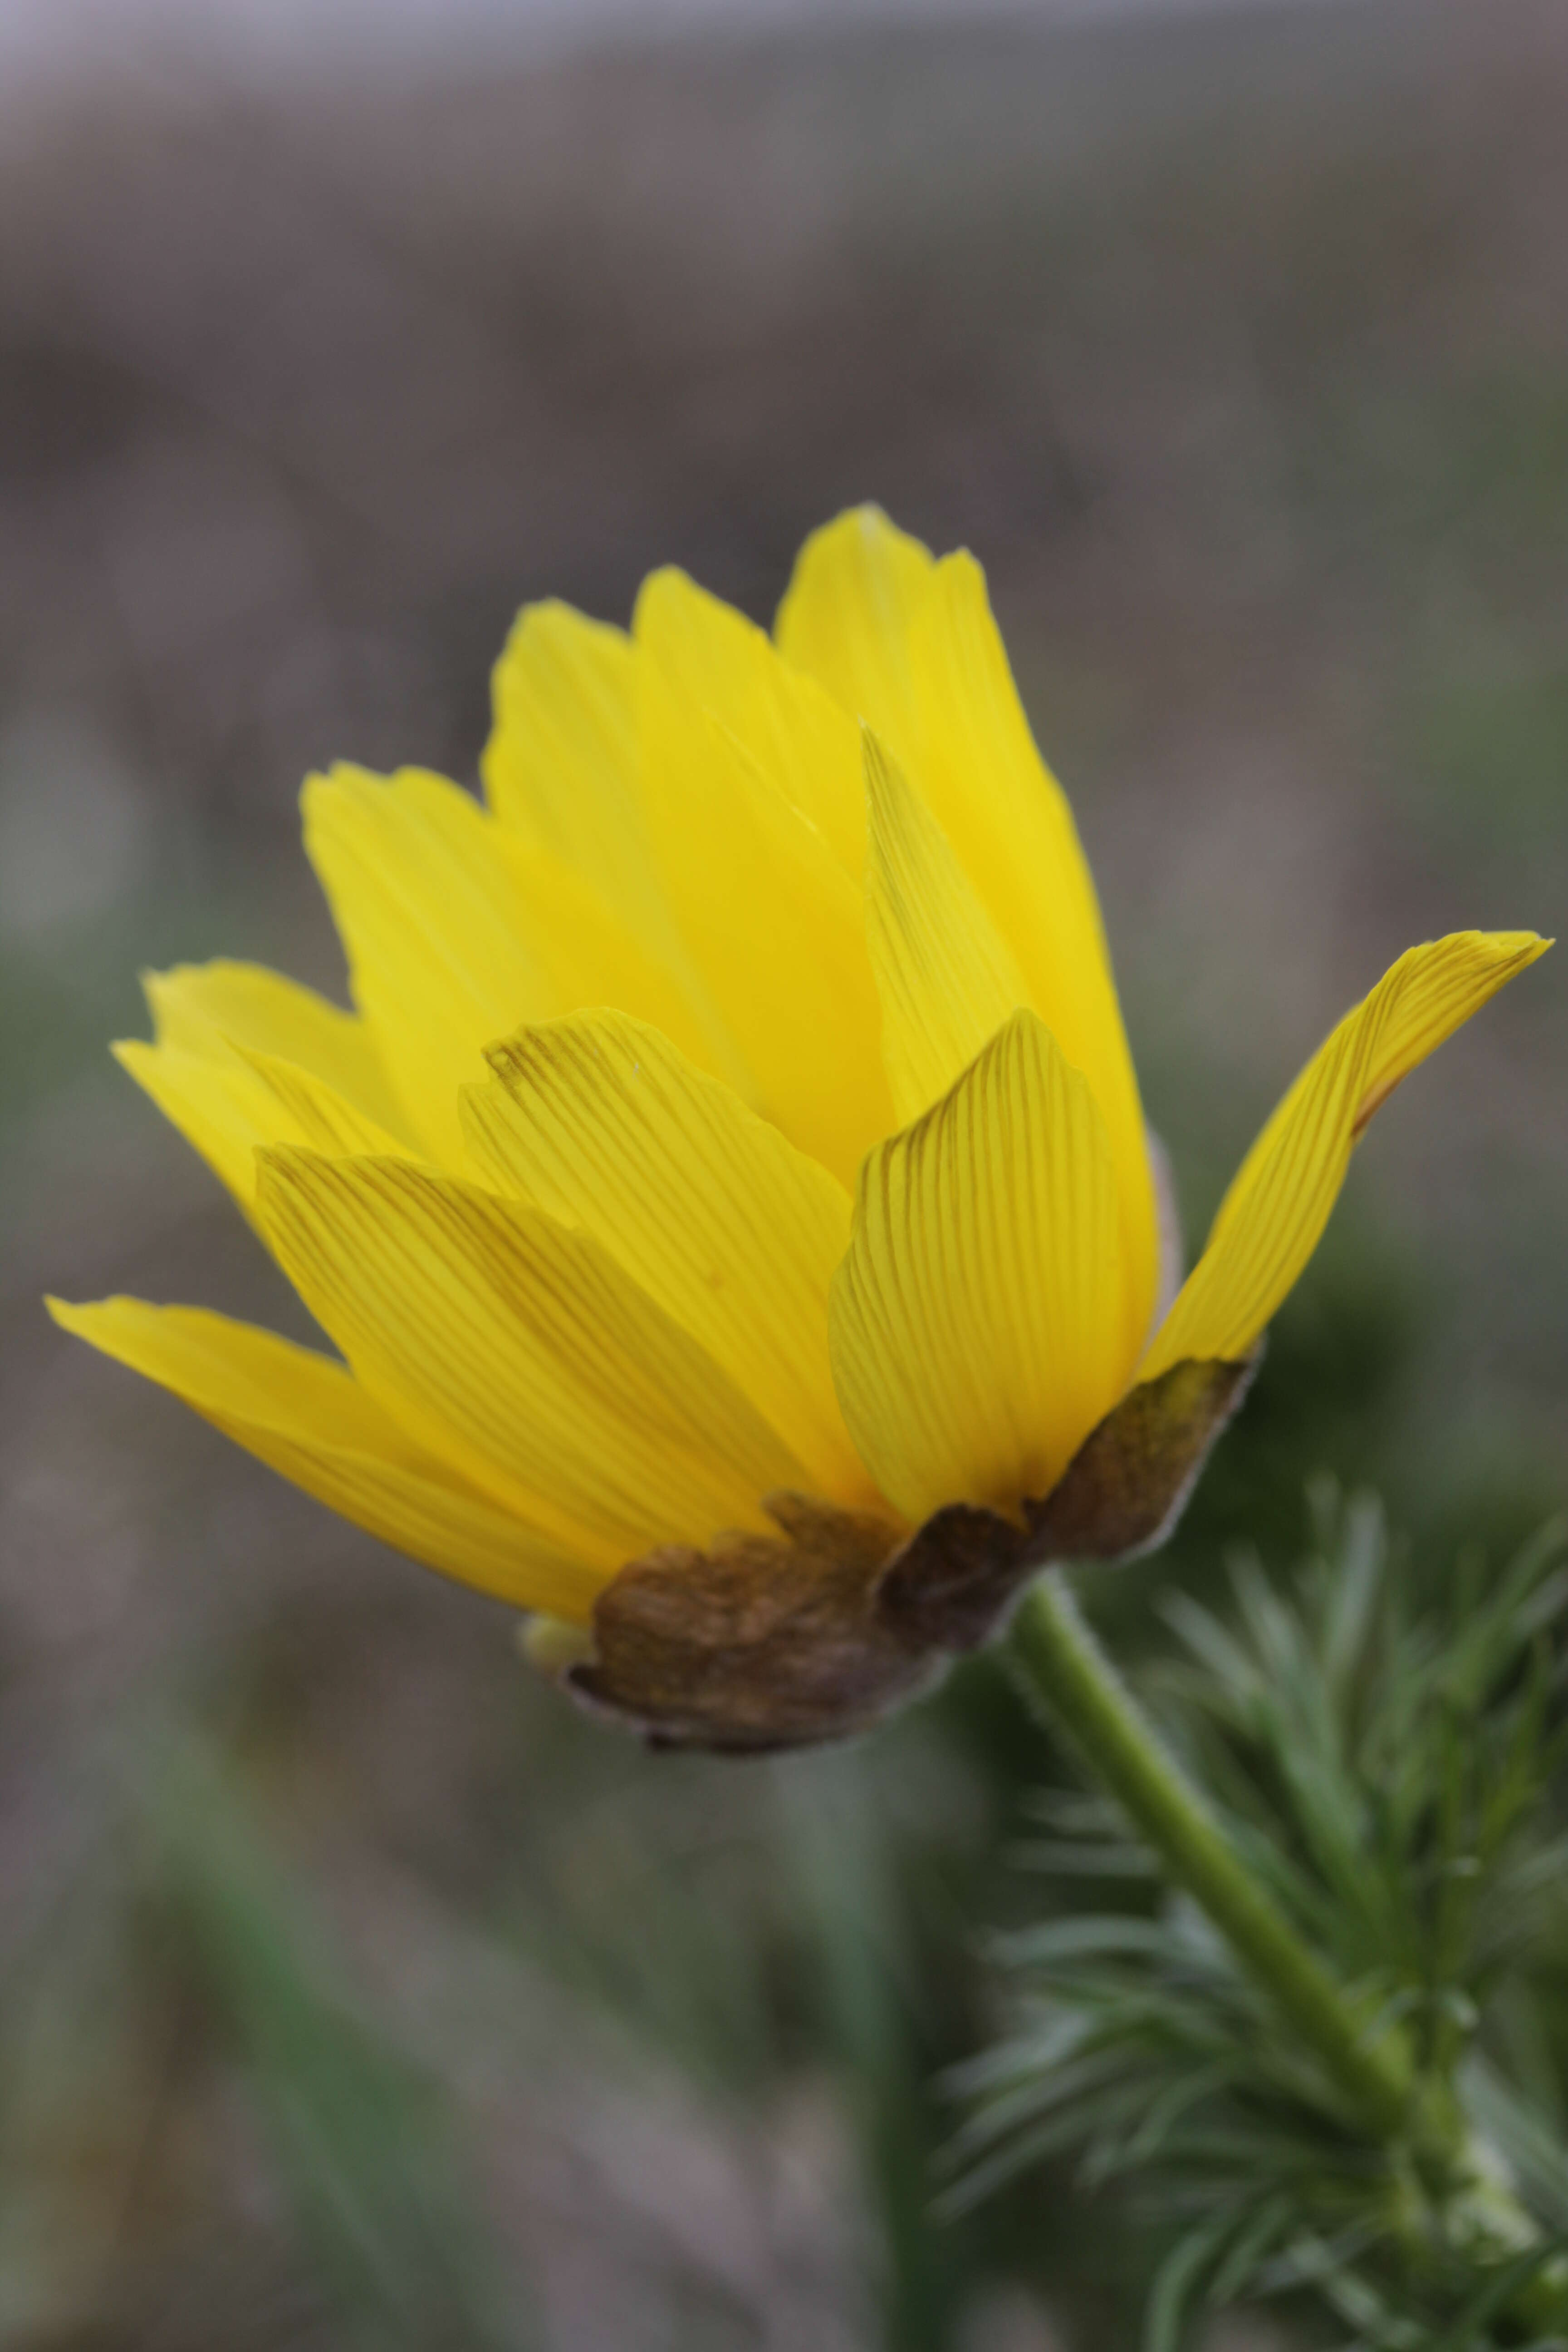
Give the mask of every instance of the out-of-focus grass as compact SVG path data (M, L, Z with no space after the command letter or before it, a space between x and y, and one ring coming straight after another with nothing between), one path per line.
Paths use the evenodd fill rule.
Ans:
M37 1289L195 1297L302 1328L214 1186L106 1062L104 1038L139 1024L135 968L220 951L261 956L336 989L336 954L294 840L299 772L337 754L474 772L486 670L516 602L556 591L623 616L640 572L672 556L765 617L805 529L852 497L984 556L1039 733L1072 789L1100 879L1152 1114L1171 1144L1195 1235L1267 1107L1328 1024L1409 940L1465 922L1553 925L1568 864L1568 340L1560 251L1568 72L1548 16L1360 6L1037 39L1019 31L623 55L367 105L306 92L286 108L172 74L6 130L0 149L0 1205L6 1230L0 1462L0 2330L6 2342L156 2352L373 2342L627 2352L1025 2352L1125 2346L1152 2257L1126 2212L1052 2173L958 2224L927 2224L930 2161L951 2125L940 2078L994 2021L978 1934L1039 1901L1006 1863L1023 1791L1054 1764L992 1656L873 1744L763 1767L646 1757L578 1719L517 1664L506 1614L388 1558L42 1324ZM1121 1642L1150 1644L1167 1579L1216 1593L1228 1542L1293 1557L1309 1474L1375 1480L1436 1573L1462 1542L1501 1556L1561 1496L1568 1388L1563 1024L1553 958L1383 1114L1348 1199L1172 1549L1093 1596Z
M158 1847L150 1898L168 1911L166 1931L185 1954L204 2020L228 2046L328 2305L349 2335L372 2347L450 2345L455 2352L496 2352L503 2344L525 2352L534 2332L522 2309L506 2307L478 2221L476 2203L447 2144L451 2122L435 2088L369 2025L310 1947L311 1934L223 1774L197 1754L184 1756L152 1798L150 1829Z

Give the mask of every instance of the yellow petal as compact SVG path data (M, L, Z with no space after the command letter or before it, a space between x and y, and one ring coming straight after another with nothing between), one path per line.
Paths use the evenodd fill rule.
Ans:
M310 1073L278 1057L248 1051L242 1057L268 1088L291 1131L278 1130L258 1141L295 1142L340 1157L380 1154L407 1159L415 1156L357 1107Z
M179 1032L195 1035L203 1051L121 1040L112 1049L118 1060L226 1185L247 1214L252 1213L256 1189L256 1151L265 1144L304 1144L335 1151L404 1152L404 1145L320 1077L282 1060L229 1046L216 1032L204 1039L199 1031Z
M1129 1270L1129 1318L1148 1325L1158 1280L1157 1218L1139 1098L1090 876L1066 798L1036 749L991 613L981 568L966 553L933 561L873 507L846 513L806 542L777 620L779 647L872 726L929 804L952 851L1017 962L1029 995L1070 1062L1084 1073L1100 1106L1115 1160Z
M458 1088L483 1074L482 1047L529 1018L546 1017L560 1007L523 923L517 885L496 828L468 793L436 775L407 770L384 781L358 769L342 767L308 782L304 797L306 846L331 904L348 957L353 992L408 1118L426 1146L447 1164L461 1164Z
M963 1500L1007 1510L1050 1491L1079 1443L1121 1392L1131 1370L1114 1173L1101 1116L1085 1080L1068 1066L1038 1017L1023 1011L1011 1018L942 1103L869 1157L858 1192L852 1247L834 1283L829 1318L835 1373L848 1430L882 1490L916 1522L946 1502Z
M259 1144L304 1141L292 1119L261 1076L237 1055L216 1057L127 1039L112 1045L116 1059L217 1175L249 1215L255 1194L255 1153Z
M1130 1312L1147 1329L1157 1291L1157 1218L1141 1106L1092 881L1066 797L1035 746L988 603L983 572L967 553L943 558L911 623L910 653L920 720L919 750L909 753L911 772L964 870L1016 956L1034 1003L1070 1064L1085 1076L1101 1110L1115 1164L1129 1272Z
M848 1244L851 1204L844 1187L720 1084L694 1070L658 1032L612 1011L533 1026L489 1054L496 1079L465 1097L474 1159L504 1186L594 1236L667 1313L706 1349L798 1456L813 1491L847 1500L870 1500L869 1483L845 1430L833 1386L826 1335L830 1276Z
M546 852L508 842L505 846L519 893L519 919L535 951L554 1014L563 1014L585 1006L615 1005L659 1029L702 1067L750 1094L752 1083L729 1029L717 1014L671 922L669 961L647 949L580 877Z
M914 1121L952 1085L1013 1012L1029 1002L1017 965L963 874L936 822L874 733L865 733L865 767L870 814L870 851L867 880L868 935L883 1013L883 1055L899 1126Z
M878 507L868 505L851 509L811 535L803 547L775 624L775 640L785 659L816 679L847 713L864 719L904 760L918 757L920 728L910 654L911 623L928 591L933 559L922 544L897 530Z
M570 1232L546 1214L394 1160L331 1160L306 1151L263 1153L258 1213L276 1255L365 1387L426 1447L594 1565L609 1570L662 1541L704 1542L722 1528L762 1525L758 1499L770 1490L801 1484L801 1466L709 1357L646 1296L587 1232Z
M668 924L647 847L637 786L637 655L626 635L552 600L522 609L493 674L494 726L480 761L488 803L505 827L531 842L580 877L645 944L656 943Z
M864 866L867 824L858 732L850 716L810 677L784 661L761 629L673 567L652 575L638 596L636 624L638 646L660 664L670 682L693 709L704 709L742 745L759 773L816 828L849 873L858 880Z
M455 784L410 770L386 781L342 767L306 786L306 845L328 894L349 958L353 991L417 1137L447 1167L464 1167L458 1089L483 1076L483 1049L526 1021L551 1018L585 1003L619 1002L668 1029L694 1056L730 1074L737 1058L727 1034L695 993L621 922L590 882L547 850L500 827Z
M559 1009L608 1003L630 1008L673 1036L701 1064L745 1088L750 1082L721 1014L703 988L662 889L650 843L641 785L637 686L639 653L623 632L587 619L562 603L549 602L523 609L494 674L495 725L480 762L487 798L518 850L531 922L542 959L551 965Z
M143 983L159 1043L187 1053L225 1058L231 1049L251 1049L297 1066L320 1078L383 1129L408 1139L383 1066L363 1021L305 987L263 967L222 960L199 966L185 965L144 976Z
M862 893L818 832L762 773L736 739L682 695L659 663L648 661L642 680L642 741L650 829L666 890L709 993L723 1011L752 1077L755 1105L795 1143L847 1181L869 1145L892 1125L891 1103L881 1065L879 1010L866 944Z
M1157 1337L1139 1377L1150 1380L1183 1358L1239 1360L1248 1351L1300 1275L1317 1244L1343 1181L1353 1143L1371 1117L1401 1079L1550 944L1534 934L1468 931L1410 949L1333 1032L1280 1103L1246 1159L1218 1213L1205 1251Z
M264 1331L201 1310L152 1306L121 1297L83 1306L47 1302L58 1324L170 1390L235 1441L341 1515L426 1564L515 1604L583 1622L604 1579L514 1515L503 1511L440 1461L416 1446L341 1366Z

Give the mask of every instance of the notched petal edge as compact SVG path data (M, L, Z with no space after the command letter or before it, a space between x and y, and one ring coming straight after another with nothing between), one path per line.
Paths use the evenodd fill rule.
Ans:
M887 1521L803 1496L779 1493L765 1499L778 1536L739 1531L700 1547L665 1546L627 1564L596 1600L592 1633L561 1656L533 1652L578 1698L661 1746L757 1754L853 1735L921 1692L956 1655L976 1647L999 1628L1034 1570L1054 1559L1120 1559L1153 1548L1172 1529L1213 1443L1243 1398L1258 1360L1238 1362L1185 1360L1130 1392L1087 1438L1050 1496L1026 1503L1017 1520L965 1503L942 1507L906 1539Z

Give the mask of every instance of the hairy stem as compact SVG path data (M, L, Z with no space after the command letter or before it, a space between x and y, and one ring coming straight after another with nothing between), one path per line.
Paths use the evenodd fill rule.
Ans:
M1371 2042L1363 2019L1237 1854L1207 1807L1164 1748L1084 1622L1063 1572L1051 1570L1036 1580L1016 1621L1015 1640L1036 1688L1162 1861L1169 1876L1196 1900L1251 1975L1319 2058L1353 2115L1380 2139L1408 2133L1417 2085L1414 2067L1403 2042L1388 2034Z

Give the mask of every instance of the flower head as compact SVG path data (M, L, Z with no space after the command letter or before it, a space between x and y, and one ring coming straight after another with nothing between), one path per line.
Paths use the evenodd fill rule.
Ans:
M1121 1556L1159 1537L1238 1394L1266 1325L1316 1246L1361 1129L1400 1079L1546 944L1531 933L1462 933L1408 950L1308 1064L1245 1160L1195 1268L1178 1289L1158 1160L1146 1130L1092 885L1065 797L1034 747L974 561L931 554L868 508L842 516L806 543L772 639L671 570L645 583L629 635L549 603L523 612L499 667L483 804L437 775L339 769L306 786L306 840L349 958L353 1015L269 971L231 962L175 970L149 983L157 1042L121 1045L121 1059L226 1183L341 1354L341 1361L196 1308L53 1305L61 1323L163 1384L288 1477L413 1556L536 1613L535 1650L587 1696L670 1741L761 1748L856 1728L988 1632L1042 1559Z

